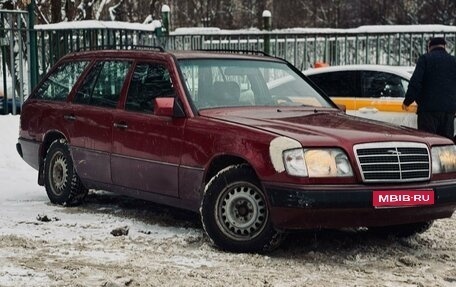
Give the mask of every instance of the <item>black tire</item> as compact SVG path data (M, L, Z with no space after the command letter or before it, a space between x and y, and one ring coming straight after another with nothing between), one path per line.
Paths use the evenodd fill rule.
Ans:
M265 195L257 178L253 170L246 164L232 165L222 170L214 176L206 186L202 201L200 210L201 218L205 231L214 244L221 249L232 252L262 252L271 251L281 244L283 237L283 233L276 231L273 227L270 218L269 210Z
M370 227L368 230L373 233L380 236L387 236L392 235L392 236L404 238L413 236L417 234L420 234L428 230L432 225L434 221L429 221L425 222L422 222L406 224L396 225L390 226L374 227Z
M44 175L46 191L51 203L69 206L79 205L87 195L88 191L82 184L74 168L73 161L66 140L62 139L58 139L51 143L46 155L44 165Z

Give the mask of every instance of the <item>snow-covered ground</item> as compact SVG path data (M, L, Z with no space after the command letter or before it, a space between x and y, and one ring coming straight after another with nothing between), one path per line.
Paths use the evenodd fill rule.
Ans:
M378 238L364 231L345 230L341 231L320 231L306 232L290 235L279 250L267 255L251 254L231 254L214 249L204 235L197 215L179 210L103 192L91 192L85 204L79 207L67 208L50 204L43 187L38 186L36 182L37 172L22 161L15 149L18 131L19 116L0 116L0 286L234 286L456 286L456 217L437 221L428 232L410 239ZM113 236L110 231L125 227L129 232L124 236Z

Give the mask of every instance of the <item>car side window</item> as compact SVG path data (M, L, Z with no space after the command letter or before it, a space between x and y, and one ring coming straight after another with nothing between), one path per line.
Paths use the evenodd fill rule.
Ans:
M63 63L40 85L36 92L32 97L36 99L39 99L55 101L65 101L73 86L79 77L87 66L89 62L87 61L77 61L71 62Z
M360 97L359 92L357 88L357 71L342 71L338 72L333 72L311 75L308 77L330 97Z
M95 106L115 108L120 97L121 90L127 73L131 65L131 63L127 61L105 61L96 63L87 76L76 94L73 103L92 105Z
M384 72L368 71L362 71L362 93L363 97L370 97L374 98L387 97L398 97L402 98L405 97L406 88L407 88L404 84L404 80L399 76L389 73Z
M125 110L148 113L153 113L153 108L154 99L158 97L172 97L175 95L172 81L169 72L165 66L157 63L139 63L135 68L129 87L125 106Z

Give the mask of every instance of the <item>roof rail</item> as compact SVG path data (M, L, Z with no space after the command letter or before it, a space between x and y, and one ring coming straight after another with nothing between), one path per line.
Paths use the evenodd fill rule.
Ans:
M102 45L94 47L80 47L73 52L93 51L99 50L110 49L115 50L119 49L134 50L150 50L162 52L165 52L165 49L163 47L159 46L136 45L135 45L119 45L113 44L115 45Z
M234 53L246 54L255 55L264 55L262 56L272 57L271 55L262 51L254 50L250 50L226 49L197 49L197 51L217 52Z
M153 50L161 52L165 52L165 49L161 46L156 46L138 45L131 45L130 48L136 50Z

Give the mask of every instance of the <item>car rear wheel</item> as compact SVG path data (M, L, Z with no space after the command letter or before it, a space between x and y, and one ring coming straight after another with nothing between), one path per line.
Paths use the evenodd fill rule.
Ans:
M415 235L420 234L428 230L432 225L434 221L425 221L427 222L422 222L406 224L396 225L390 226L374 227L370 227L369 230L375 234L382 236L386 236L391 235L398 237L410 237Z
M232 252L254 252L269 251L277 247L282 240L282 234L274 229L271 222L267 201L254 172L249 166L244 164L230 166L222 170L210 180L206 187L200 210L202 222L205 230L210 239L220 248Z
M82 184L74 168L73 161L70 154L66 140L62 139L54 141L49 148L45 158L44 168L45 186L48 197L52 203L70 206L78 205L83 201L88 192L88 191Z

